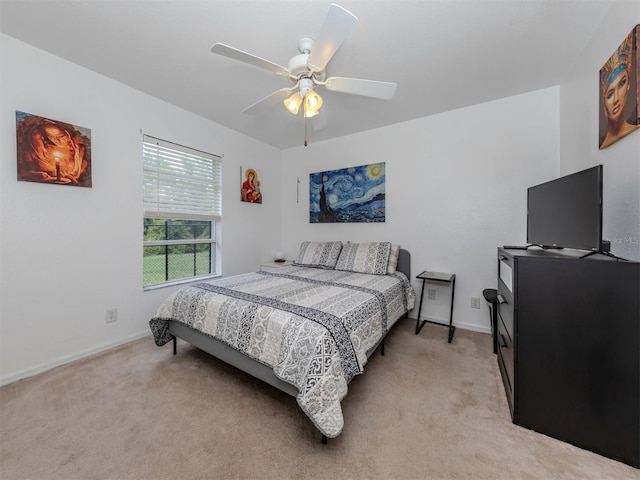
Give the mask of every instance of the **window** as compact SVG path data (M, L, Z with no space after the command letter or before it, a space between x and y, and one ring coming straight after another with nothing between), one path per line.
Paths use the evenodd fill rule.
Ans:
M216 259L219 255L215 236L219 230L221 219L221 160L219 156L206 153L144 135L143 142L143 165L144 175L143 198L144 205L143 236L143 286L150 287L215 275L218 271Z

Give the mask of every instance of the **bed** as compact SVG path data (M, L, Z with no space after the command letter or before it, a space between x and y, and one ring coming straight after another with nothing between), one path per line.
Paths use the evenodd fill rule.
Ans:
M176 338L180 338L208 353L295 397L299 406L321 433L323 443L341 434L344 424L341 406L349 381L363 372L368 359L379 347L384 356L384 339L389 330L400 318L405 317L415 304L415 293L410 283L410 253L389 242L352 243L348 242L303 242L294 264L273 270L248 273L183 287L171 295L162 303L149 323L157 346L172 342L176 354Z

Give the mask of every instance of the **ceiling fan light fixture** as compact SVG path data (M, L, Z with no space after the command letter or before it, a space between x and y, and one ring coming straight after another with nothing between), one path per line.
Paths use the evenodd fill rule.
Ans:
M284 100L284 104L286 109L291 113L295 115L298 113L299 109L303 102L303 99L299 92L294 92L293 94Z
M287 96L283 103L286 109L296 116L302 106L304 119L321 115L313 121L314 131L325 127L326 121L322 111L323 99L312 89L323 86L326 90L378 99L389 100L394 96L397 85L393 83L355 78L339 77L327 77L325 69L355 26L357 17L342 7L332 3L315 41L307 37L300 39L298 43L299 54L289 60L288 67L284 67L273 62L221 43L215 43L212 52L271 72L284 77L290 82L290 87L280 89L268 95L244 110L242 112L252 115L283 100ZM309 122L304 121L306 139L306 127Z
M322 97L313 90L308 91L304 98L304 114L305 118L309 118L314 116L318 114L323 103Z

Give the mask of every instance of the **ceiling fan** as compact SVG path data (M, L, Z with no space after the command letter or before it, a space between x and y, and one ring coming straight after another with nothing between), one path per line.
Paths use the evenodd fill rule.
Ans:
M301 38L298 43L299 54L290 59L287 68L280 65L221 43L216 43L210 50L214 53L262 68L287 78L292 85L275 91L242 111L247 114L255 114L282 101L289 112L297 116L301 106L304 118L314 117L319 114L323 103L322 97L315 91L315 87L323 87L331 91L339 92L387 100L391 99L395 93L398 84L389 82L332 76L327 78L326 73L327 65L350 33L357 22L357 17L337 4L331 4L316 41L310 38Z

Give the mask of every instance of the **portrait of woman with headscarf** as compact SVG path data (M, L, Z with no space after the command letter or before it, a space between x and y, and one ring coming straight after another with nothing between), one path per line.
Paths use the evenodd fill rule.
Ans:
M637 25L600 70L600 137L599 148L604 149L640 127L640 113L638 109L638 103L640 95L640 89L638 81L640 65L638 59L638 35L640 35L640 25Z

